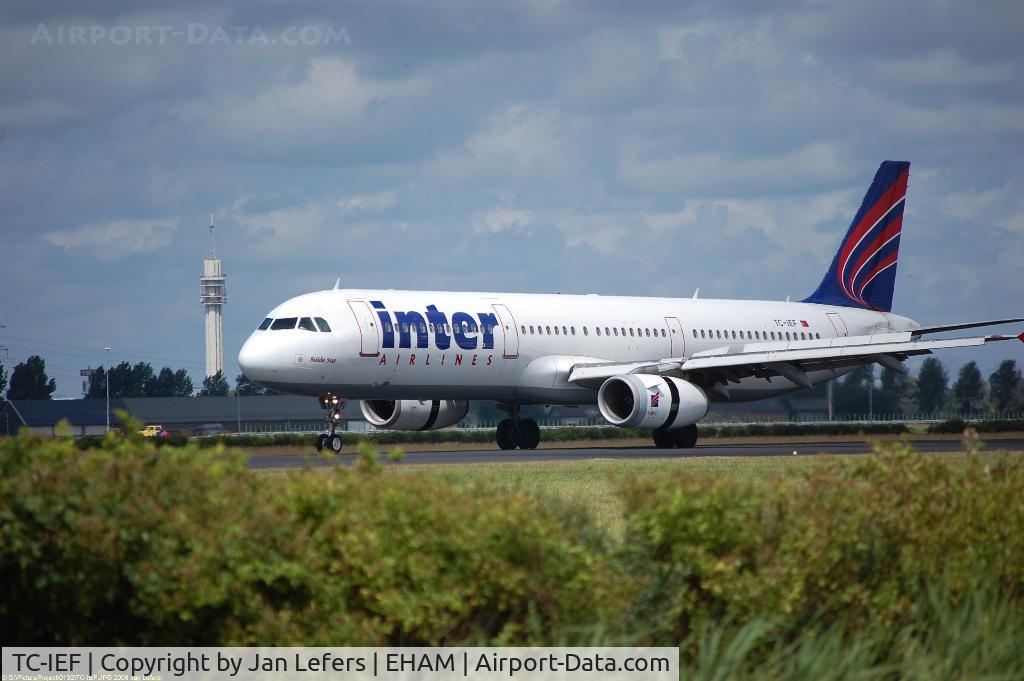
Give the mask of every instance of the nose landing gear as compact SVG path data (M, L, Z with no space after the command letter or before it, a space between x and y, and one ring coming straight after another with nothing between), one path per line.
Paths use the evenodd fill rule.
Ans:
M507 450L518 448L526 450L536 449L540 442L540 433L538 424L532 419L519 419L520 404L499 404L499 408L510 413L511 418L502 420L497 426L496 435L496 441L500 449Z
M338 454L342 451L343 444L341 436L336 433L337 426L341 423L343 402L340 396L329 393L320 396L320 407L330 412L327 417L329 433L319 435L316 441L316 450L321 453L325 448Z

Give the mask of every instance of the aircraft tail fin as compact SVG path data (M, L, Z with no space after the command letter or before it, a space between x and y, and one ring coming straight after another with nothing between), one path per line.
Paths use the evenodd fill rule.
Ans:
M884 161L880 166L848 230L830 267L815 292L802 302L861 308L889 312L892 306L901 231L908 182L910 162Z

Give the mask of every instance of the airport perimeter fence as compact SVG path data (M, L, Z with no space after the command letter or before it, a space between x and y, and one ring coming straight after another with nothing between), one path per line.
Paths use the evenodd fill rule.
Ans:
M902 413L880 414L836 414L830 420L827 415L817 414L761 415L745 415L734 418L723 418L718 414L700 422L700 427L721 427L778 424L783 425L878 424L890 423L907 425L952 422L974 423L984 421L1024 421L1024 411L1008 411L1004 412L991 412L908 414ZM609 423L599 416L536 419L540 428L589 427L609 427ZM482 429L491 430L497 427L498 421L480 421L472 426L456 426L462 430Z
M969 426L982 434L1024 432L1024 418L1014 419L965 421L956 419L932 422L912 431L907 423L891 421L863 422L788 423L784 422L740 424L699 424L700 439L721 438L815 436L819 437L941 434L961 434ZM490 446L494 444L494 430L479 428L453 428L430 431L408 431L340 432L345 447L349 449L364 440L380 445L468 444ZM158 442L163 445L179 446L191 441L205 447L221 446L249 448L278 447L313 447L318 433L278 433L274 434L224 434L189 438L183 434L174 434ZM547 427L542 438L544 442L616 441L637 439L650 440L651 430L625 429L605 425ZM84 449L98 446L103 439L97 436L78 438L78 447Z
M908 414L899 413L885 414L837 414L831 418L818 414L764 415L744 415L733 418L723 418L719 415L713 415L699 424L702 429L756 426L860 426L867 424L901 424L905 426L924 425L930 428L942 424L1024 421L1024 411L993 412ZM247 422L243 420L240 424L224 424L222 435L307 435L312 437L324 432L324 422L291 422L283 424L272 424L264 422ZM567 428L597 428L616 429L599 416L536 419L540 428L547 430ZM363 421L344 423L344 432L360 435L399 432L377 428ZM464 423L444 430L450 432L494 431L499 420L488 420L469 424Z

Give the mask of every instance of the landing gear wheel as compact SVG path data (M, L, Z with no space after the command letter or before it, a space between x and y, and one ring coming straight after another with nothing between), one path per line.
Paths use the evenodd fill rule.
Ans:
M518 448L526 450L531 450L536 449L540 442L540 433L538 424L532 419L521 419L516 430Z
M517 435L515 425L511 419L505 419L498 423L496 434L496 440L499 447L503 450L509 450L514 449L517 445Z
M325 434L320 434L316 440L315 445L317 452L322 452L327 445L329 439L329 435Z
M671 431L674 436L674 446L681 448L693 448L697 442L698 436L698 427L694 424L689 426Z
M335 434L328 437L328 444L331 450L335 453L341 453L343 445L342 439L339 435Z
M675 447L674 440L673 431L661 429L655 429L653 432L653 438L655 446L661 449Z

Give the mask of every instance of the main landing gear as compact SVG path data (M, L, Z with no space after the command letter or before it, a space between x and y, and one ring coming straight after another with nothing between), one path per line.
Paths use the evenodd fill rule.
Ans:
M327 392L319 397L321 409L330 410L327 417L329 432L318 436L315 445L318 453L326 449L335 453L340 453L343 445L341 436L336 434L336 430L341 421L343 402L339 396Z
M496 441L501 450L509 450L517 448L528 450L536 449L540 442L540 433L538 424L532 419L519 419L519 413L520 405L516 404L507 405L498 403L499 408L510 413L511 418L502 420L497 426L496 435Z
M694 424L683 428L673 429L657 429L653 431L653 437L656 448L693 448L697 442L698 436L697 426Z

